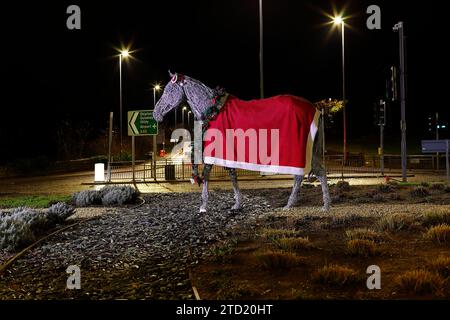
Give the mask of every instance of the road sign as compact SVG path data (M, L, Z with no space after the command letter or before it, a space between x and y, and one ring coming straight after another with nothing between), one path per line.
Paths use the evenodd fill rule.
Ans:
M134 111L128 111L128 136L136 136L157 135L158 133L158 126L157 122L153 117L153 110L138 110Z
M449 140L422 140L422 153L435 153L440 152L444 153L448 151Z

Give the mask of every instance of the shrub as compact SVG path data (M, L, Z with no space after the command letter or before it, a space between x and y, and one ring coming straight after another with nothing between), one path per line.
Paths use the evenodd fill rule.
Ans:
M352 239L354 240L349 240L347 243L347 254L355 256L362 256L366 257L373 256L379 254L379 251L374 241L370 240L356 239Z
M444 190L446 193L450 193L450 186L446 186Z
M442 224L435 226L428 229L424 236L428 239L434 241L438 243L442 243L449 242L450 240L450 225L445 224Z
M92 205L96 205L101 204L101 199L100 194L98 191L94 190L83 190L85 191L78 192L73 194L72 200L75 205L80 207L84 207Z
M391 193L393 194L390 194L389 198L392 200L396 201L397 200L402 200L402 196L400 194L396 193Z
M11 214L2 216L0 223L0 248L4 248L9 251L13 251L24 247L35 241L36 237L46 229L48 224L44 214L27 207L20 207L12 211Z
M93 205L98 205L102 204L107 206L114 205L122 205L135 202L139 195L139 192L134 188L130 186L107 186L98 191L94 190L85 190L80 192L74 193L72 199L73 203L77 206L83 207Z
M312 276L312 280L317 283L321 284L325 284L335 286L340 286L357 282L360 280L356 271L348 267L339 265L331 264L332 265L327 265L315 271Z
M350 186L349 182L341 180L342 181L338 181L336 185L336 189L340 192L343 192L350 191Z
M50 207L47 212L46 216L49 221L54 224L59 224L63 223L66 219L75 213L75 209L64 202L58 202Z
M376 242L381 242L383 239L383 235L375 230L367 228L356 228L358 229L346 230L345 234L348 240L358 240L356 239L363 240L368 240Z
M377 191L381 193L388 193L393 191L394 189L395 188L391 185L387 184L381 184L377 186Z
M273 251L269 250L262 253L257 253L256 257L261 267L268 270L272 270L287 269L295 267L304 264L304 259L295 255L295 254L289 252L277 251Z
M416 198L422 198L427 196L430 194L428 190L423 186L416 186L418 187L414 187L410 192L411 197Z
M381 202L385 200L384 199L383 195L382 195L378 193L374 194L372 197L373 201L377 202Z
M438 274L444 278L446 278L450 277L450 257L447 257L441 256L436 259L431 261L427 266L430 271L438 273Z
M26 207L21 207L14 209L10 214L0 213L0 248L4 248L9 251L15 251L33 243L38 237L43 235L57 224L63 222L66 218L74 213L74 209L69 207L64 203L60 203L49 208L48 212L39 211Z
M112 187L105 187L100 191L102 203L104 205L122 205L135 202L139 195L136 189L130 186L116 186Z
M427 182L421 182L420 185L421 186L425 188L431 187L429 186L431 185Z
M409 271L399 276L395 280L396 286L400 292L409 293L413 292L416 294L440 293L444 285L444 280L436 273L431 272L423 270L415 270L413 271Z
M376 225L378 230L384 231L386 230L393 231L397 231L409 229L414 223L414 219L411 215L403 213L398 213L386 216L385 216L378 221Z
M292 238L282 238L277 241L277 245L282 249L290 251L292 250L309 249L313 246L312 245L308 237L302 237L296 238L290 237Z

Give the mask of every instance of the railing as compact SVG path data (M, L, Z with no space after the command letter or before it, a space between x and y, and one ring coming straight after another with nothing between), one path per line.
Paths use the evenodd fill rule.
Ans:
M179 160L164 159L156 161L155 177L154 173L152 161L135 161L135 180L145 182L166 180L175 181L185 181L191 178L192 174L192 164ZM362 173L375 174L381 174L380 169L380 157L376 155L353 154L348 156L345 164L343 155L327 155L325 158L326 167L329 174L358 174ZM411 155L407 157L407 165L408 171L436 170L436 155ZM111 177L110 181L132 181L132 167L131 162L115 162L111 164ZM384 155L384 174L401 173L401 157L398 155ZM216 178L228 178L228 172L224 167L218 166L213 166L209 177ZM237 169L238 176L260 176L262 172ZM203 164L199 164L199 172L201 173L203 169ZM446 169L441 164L440 169Z

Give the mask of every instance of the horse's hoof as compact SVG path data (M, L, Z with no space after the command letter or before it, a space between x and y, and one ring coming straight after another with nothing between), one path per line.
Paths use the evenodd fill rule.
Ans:
M206 208L200 208L199 213L206 213L207 212Z
M294 207L290 206L286 205L287 206L284 206L282 210L284 211L288 211L292 209Z
M321 209L321 211L326 212L330 211L330 206L323 206Z
M241 209L241 206L234 205L231 209L232 211L236 211Z

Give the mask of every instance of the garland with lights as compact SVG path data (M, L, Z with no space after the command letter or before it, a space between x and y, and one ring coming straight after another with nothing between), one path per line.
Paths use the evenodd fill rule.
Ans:
M202 138L209 126L210 121L214 120L217 116L225 104L229 95L229 94L225 92L223 88L216 88L216 96L212 100L212 104L205 112L202 116ZM204 166L200 177L198 169L198 164L195 164L194 157L194 142L191 142L191 157L192 167L193 171L191 181L192 184L197 183L199 186L203 183L205 176L209 176L210 166ZM202 141L203 144L203 138Z

